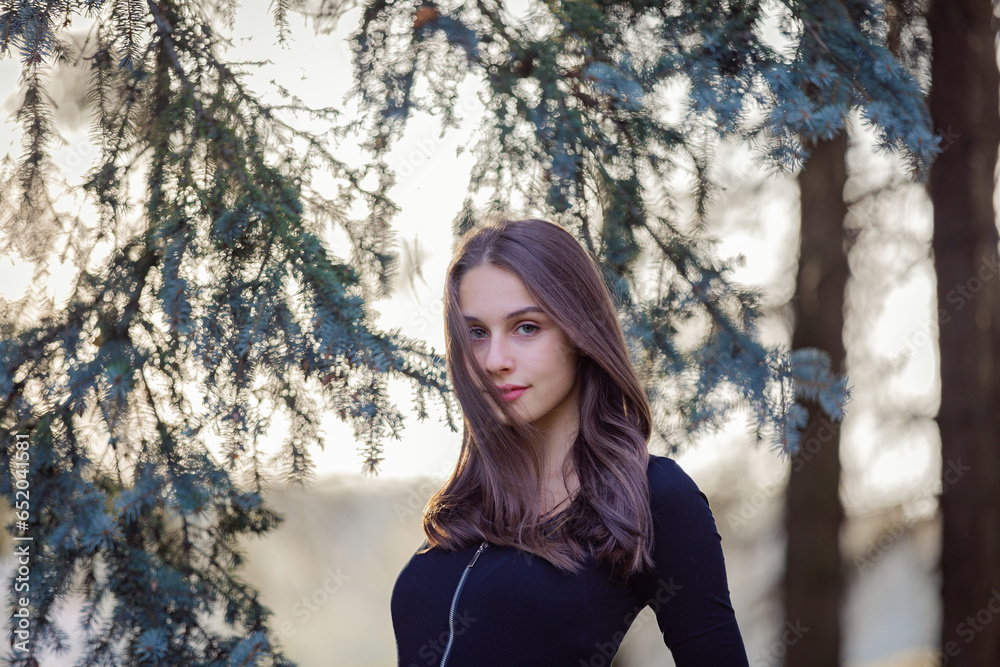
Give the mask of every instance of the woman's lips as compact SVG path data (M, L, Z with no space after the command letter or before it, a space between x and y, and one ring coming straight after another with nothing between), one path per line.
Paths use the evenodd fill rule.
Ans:
M502 392L502 398L508 402L513 401L520 397L526 390L528 388L521 388Z

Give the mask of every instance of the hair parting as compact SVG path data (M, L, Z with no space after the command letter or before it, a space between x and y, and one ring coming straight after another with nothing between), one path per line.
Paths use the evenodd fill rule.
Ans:
M430 498L424 512L423 526L429 545L452 550L484 538L496 544L516 546L543 558L562 570L576 572L590 556L624 576L651 567L652 530L647 469L652 417L647 397L632 365L613 300L591 255L567 230L544 220L496 220L471 229L460 239L447 272L444 298L447 369L464 414L463 437L457 465L445 484ZM569 506L553 516L539 516L542 466L536 446L541 435L535 426L516 419L514 408L503 400L493 381L475 359L458 298L460 281L470 269L487 264L516 273L537 304L554 320L581 354L577 371L580 377L580 425L563 475L575 468L580 489Z

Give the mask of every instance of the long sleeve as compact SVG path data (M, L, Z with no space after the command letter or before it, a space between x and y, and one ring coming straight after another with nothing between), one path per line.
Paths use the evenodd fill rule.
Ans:
M625 580L589 557L579 572L569 573L514 546L491 544L480 552L475 541L453 552L437 548L413 555L398 576L391 598L391 611L400 667L437 666L448 649L447 667L542 667L610 664L636 614L649 604L678 667L748 667L748 661L730 600L720 538L708 502L691 479L672 460L652 455L648 464L655 540L653 554L657 568Z
M677 667L723 667L748 665L747 656L730 598L720 536L707 499L694 482L672 459L651 455L649 466L650 496L654 522L654 559L657 571L636 576L636 588L655 613L665 644L671 651Z

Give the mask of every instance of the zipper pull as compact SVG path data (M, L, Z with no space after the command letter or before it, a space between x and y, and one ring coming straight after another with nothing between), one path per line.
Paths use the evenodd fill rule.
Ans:
M453 595L449 615L449 637L440 663L440 667L444 667L447 663L455 637L454 622L456 604L461 590L472 567L482 552L487 547L488 542L484 541L479 547L474 556L466 567L460 578Z
M488 544L485 540L480 546L477 551L473 558L467 566L467 568L471 568L475 563L482 551L487 547Z

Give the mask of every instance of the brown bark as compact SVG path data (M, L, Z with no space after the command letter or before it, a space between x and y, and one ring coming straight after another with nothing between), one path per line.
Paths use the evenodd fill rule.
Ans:
M1000 298L996 219L993 203L1000 125L998 98L1000 83L995 47L996 24L989 0L934 0L928 14L933 49L931 111L935 127L945 136L944 151L931 169L930 192L934 208L933 252L936 271L941 364L941 404L937 420L942 442L942 494L939 502L943 528L941 560L943 616L940 663L954 667L1000 665Z
M843 584L839 537L844 512L839 497L840 482L839 425L824 417L818 406L809 405L810 417L799 452L792 460L792 470L786 492L785 524L787 533L786 564L783 590L786 627L797 630L781 635L785 646L784 667L839 667L841 635L840 614ZM792 339L792 348L813 347L826 351L831 356L831 370L843 372L845 353L842 335L844 296L849 271L842 223L848 211L842 195L847 176L845 160L846 138L842 136L817 145L799 180L801 195L801 241L795 305L795 328Z

